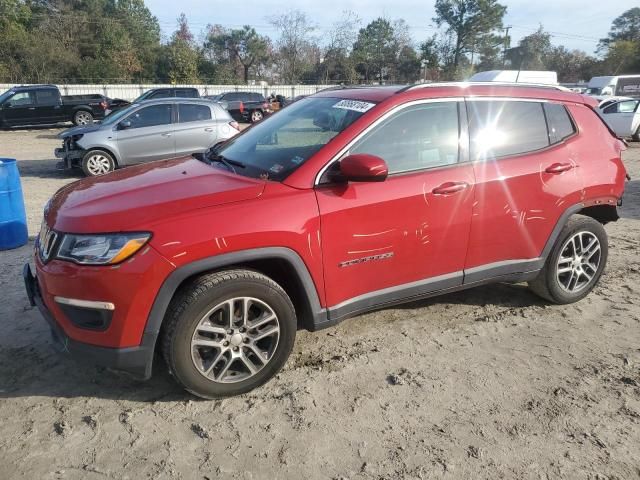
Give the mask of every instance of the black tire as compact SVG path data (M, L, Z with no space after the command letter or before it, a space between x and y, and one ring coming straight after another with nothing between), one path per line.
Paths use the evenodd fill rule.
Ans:
M637 142L640 142L640 126L639 126L635 133L632 135L632 139Z
M285 363L294 345L297 327L297 321L294 308L286 292L275 282L263 274L249 270L228 270L205 275L198 278L183 287L172 301L166 316L161 335L161 350L170 371L177 381L187 390L197 396L208 399L220 398L243 394L264 384L276 374ZM234 383L223 383L215 380L198 369L192 356L192 341L194 334L202 319L220 304L238 297L252 297L269 306L278 319L279 331L276 346L267 362L253 375ZM228 361L225 356L223 365L232 364L234 360ZM216 357L222 350L211 355ZM215 359L210 365L216 365ZM245 349L241 343L240 348Z
M605 268L608 256L608 237L602 224L590 217L582 215L573 215L562 230L551 251L547 258L543 268L535 279L529 282L529 286L533 292L545 299L557 304L567 304L577 302L590 293L598 282ZM588 273L592 274L592 278L576 291L569 291L562 286L558 272L558 262L561 255L567 248L571 249L568 243L577 233L586 233L586 236L595 236L599 242L599 260L594 273L591 268ZM566 276L573 275L570 271ZM571 279L568 284L571 285Z
M82 160L81 166L84 173L87 177L93 177L103 175L114 171L116 164L111 154L102 150L89 150L84 156Z
M94 117L91 111L85 110L79 110L74 113L73 120L74 125L78 126L91 125L94 121Z
M254 110L253 112L252 110L250 117L251 123L256 123L260 121L264 118L263 112L260 110Z

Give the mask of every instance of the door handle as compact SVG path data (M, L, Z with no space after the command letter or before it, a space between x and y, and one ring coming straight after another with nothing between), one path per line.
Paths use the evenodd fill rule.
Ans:
M161 136L166 137L171 137L171 133L162 133Z
M208 127L203 130L206 132L213 132L214 130L213 128L209 127Z
M469 185L465 182L446 182L435 188L431 191L435 195L444 195L453 194L465 190Z
M571 170L575 166L569 163L554 163L545 169L545 172L552 174L558 174Z
M34 110L37 108L33 107L29 107L28 110Z

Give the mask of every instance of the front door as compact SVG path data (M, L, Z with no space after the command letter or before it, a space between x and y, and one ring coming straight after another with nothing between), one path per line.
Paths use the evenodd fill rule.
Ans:
M39 123L36 108L35 96L33 92L18 92L4 102L4 114L5 120L8 125L30 125Z
M636 100L629 100L615 103L605 108L603 114L606 121L614 132L618 135L622 137L630 136L636 133L637 126L635 120L636 114L640 101Z
M172 112L174 106L170 103L162 103L139 108L120 122L116 133L118 149L122 163L126 165L175 157L175 140L173 134ZM123 122L129 122L129 126L124 128Z
M461 127L460 112L463 103L455 101L425 102L399 108L354 142L343 155L362 153L377 155L387 161L389 176L383 183L331 183L325 174L316 189L321 219L321 236L329 318L336 319L371 306L461 284L470 225L474 185L472 166L467 162L461 140L466 137L466 128ZM329 170L337 167L337 162Z

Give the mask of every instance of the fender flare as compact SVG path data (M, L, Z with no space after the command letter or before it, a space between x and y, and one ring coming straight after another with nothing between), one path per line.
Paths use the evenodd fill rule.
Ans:
M284 260L295 270L308 302L313 316L312 323L316 325L326 319L326 309L321 307L317 290L308 269L300 256L290 248L282 247L266 247L240 251L204 258L177 268L166 278L156 296L149 314L143 334L143 338L151 337L155 340L159 334L166 312L173 297L181 284L189 277L228 266L235 265L257 260L274 259Z

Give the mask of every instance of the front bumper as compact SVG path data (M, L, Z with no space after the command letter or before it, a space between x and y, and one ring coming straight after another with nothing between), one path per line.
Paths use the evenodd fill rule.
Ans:
M85 153L85 150L74 148L76 149L71 148L69 143L66 139L62 146L64 147L54 149L54 153L55 157L60 159L63 161L59 163L61 163L63 168L69 169L75 166L79 165Z
M23 271L23 277L27 295L32 306L36 306L50 327L54 345L58 351L69 355L83 362L89 362L93 364L127 372L139 379L147 379L151 377L156 336L151 334L143 333L141 345L135 347L113 348L97 346L74 340L67 336L44 303L36 277L32 273L29 264L25 264Z

